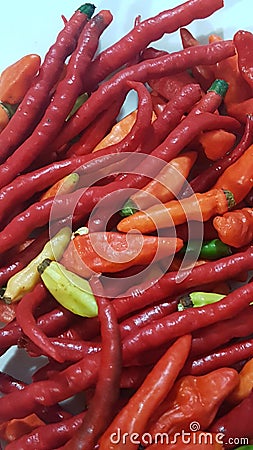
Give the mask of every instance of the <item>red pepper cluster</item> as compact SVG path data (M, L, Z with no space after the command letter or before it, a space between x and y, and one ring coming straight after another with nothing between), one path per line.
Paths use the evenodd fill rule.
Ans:
M7 450L94 449L137 449L139 444L148 449L234 449L233 438L253 439L253 341L252 336L253 314L253 281L244 283L253 267L252 173L253 169L252 62L253 34L240 30L230 41L211 34L207 44L201 45L185 27L194 20L207 17L223 6L222 0L190 0L185 3L144 21L137 19L132 30L109 48L99 52L100 36L112 21L111 11L103 10L93 16L94 8L89 4L80 7L64 25L14 114L0 134L0 282L3 291L8 280L38 255L49 237L71 221L75 231L88 223L89 235L73 238L62 259L68 268L88 278L98 305L98 317L88 319L77 316L57 303L41 281L15 305L0 304L4 327L0 329L0 355L16 344L33 357L42 355L48 358L47 364L33 373L31 384L26 384L0 372L0 437L7 442ZM197 209L203 217L203 240L218 238L231 247L231 254L211 260L198 260L190 270L178 270L184 256L179 251L188 240L187 217L193 222ZM123 234L136 229L143 233L143 252L130 264L112 264L91 250L91 237L97 236L102 250L106 232L115 251L129 243L138 244L137 234ZM129 90L135 90L139 98L134 124L118 141L96 150L97 145L111 134ZM226 293L226 297L215 304L177 311L178 296L196 290ZM129 288L127 278L139 274L151 263L158 243L162 243L162 262L171 254L172 242L177 254L161 271ZM150 47L151 43L179 29L183 48L171 53ZM186 446L182 439L182 431L189 431L194 420L201 427L193 436L200 438L199 430L208 433L213 441ZM80 183L73 192L57 193L62 179L74 172L78 173ZM60 403L83 392L83 407L79 413L72 414ZM178 443L165 443L154 439L159 433L178 434ZM96 215L96 206L114 193L112 217L106 206ZM74 258L74 247L90 269L85 274ZM178 234L174 242L171 237L168 214ZM176 176L171 176L171 167L188 180L181 184ZM88 98L75 111L76 102L84 92ZM112 441L119 429L128 441ZM123 219L118 211L129 211L129 207L137 209ZM162 185L165 174L170 177L171 186ZM149 203L149 195L160 201L159 206ZM224 433L223 442L217 442L218 433ZM232 289L233 281L239 282L239 287ZM145 202L145 211L138 211Z

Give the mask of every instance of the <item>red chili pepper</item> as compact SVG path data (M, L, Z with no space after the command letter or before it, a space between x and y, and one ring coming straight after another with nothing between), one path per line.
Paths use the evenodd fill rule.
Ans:
M169 315L169 322L162 319L157 321L161 326L152 325L153 334L146 334L148 327L145 327L137 333L135 333L134 338L123 341L123 353L124 363L134 357L146 348L150 349L155 346L159 346L163 342L168 342L168 339L175 339L176 335L181 334L185 334L185 329L193 330L235 315L247 305L251 301L253 288L251 283L238 289L227 297L224 301L219 302L213 305L209 305L203 308L194 308L194 315L190 309L180 314L180 318L174 314ZM34 411L37 403L50 405L69 397L80 391L90 386L95 382L99 365L99 354L91 354L88 359L87 357L69 367L62 372L54 376L49 380L38 382L28 386L22 391L9 394L0 400L0 414L1 420L8 420L14 417L23 417ZM178 322L172 320L178 318ZM173 327L168 325L173 323ZM162 326L166 323L166 327Z
M158 406L172 388L177 377L180 371L183 366L189 352L191 343L191 338L188 334L177 340L167 351L148 375L142 385L130 399L126 406L122 409L104 433L99 442L99 448L102 450L117 449L121 449L125 448L125 443L119 439L116 443L111 440L111 436L117 435L118 429L122 433L126 433L130 437L133 433L137 433L140 438L146 427L147 423L154 413ZM131 440L126 442L129 450L137 447Z
M209 326L203 329L197 331L193 333L192 347L190 357L192 358L198 355L203 355L227 343L235 338L242 338L250 335L252 329L253 323L253 308L250 306L240 313L234 317L225 320Z
M61 421L57 423L42 426L37 428L33 431L25 434L18 439L8 444L9 450L34 449L35 444L37 450L53 450L56 445L59 446L63 445L77 433L80 428L87 413L81 413L74 416Z
M64 125L66 118L72 109L78 96L82 90L82 85L83 77L85 77L91 60L97 48L99 36L110 23L112 19L112 14L108 11L99 11L101 12L88 22L81 33L77 47L71 56L67 68L67 72L65 77L58 85L52 99L41 120L32 133L26 140L0 167L0 188L8 184L20 173L29 167L29 166L44 150L57 135L62 126Z
M212 352L196 359L188 361L183 370L184 373L195 375L201 375L207 373L211 370L214 370L221 367L230 367L234 364L240 361L253 357L253 340L248 337L246 339L236 342L225 347L223 346L218 348Z
M208 168L194 178L190 183L191 189L195 192L204 192L212 187L222 173L241 156L248 147L252 144L253 134L253 116L249 115L251 116L247 116L247 121L245 127L244 133L239 143L232 152L215 162ZM192 191L186 188L186 190L180 196L185 197L191 195Z
M212 69L212 65L206 65L208 66L200 65L195 65L191 68L194 79L195 78L205 92L209 88L213 82L215 78L215 76ZM183 45L183 48L188 48L200 45L200 42L191 34L189 30L185 28L181 28L180 31L181 40Z
M189 375L180 377L175 384L165 400L160 405L152 418L148 431L153 437L158 436L163 433L167 433L172 436L184 430L191 430L191 423L198 422L201 430L207 429L214 419L222 403L238 384L239 378L238 373L233 369L223 367L223 368L211 371L207 374L198 377Z
M127 92L125 81L128 80L145 82L149 79L156 78L179 72L191 67L195 63L201 63L205 64L214 63L218 61L234 54L235 50L231 41L224 41L221 43L217 43L195 47L177 52L152 60L143 61L136 65L129 68L123 69L115 75L108 81L100 85L98 88L79 109L77 114L73 116L66 124L52 145L51 150L56 150L71 140L93 121L100 112L102 108L107 109L114 100L120 95Z
M18 324L20 325L24 334L28 336L38 347L42 349L44 353L53 358L57 361L63 362L61 358L57 353L54 346L51 345L49 340L47 337L38 326L32 313L37 306L41 304L45 300L47 296L47 292L43 284L37 284L33 291L25 295L21 300L18 305L16 312L16 316Z
M208 431L215 433L221 433L225 434L224 439L226 449L233 448L236 446L232 444L236 441L234 440L240 438L249 439L253 438L252 420L253 408L253 390L248 397L222 417L217 419L211 426Z
M131 288L125 293L123 297L113 300L117 313L119 318L133 311L136 311L146 306L162 300L169 296L172 297L201 286L216 282L227 280L233 280L238 274L253 269L253 248L250 247L244 251L221 259L217 261L210 262L194 267L190 273L185 270L165 273L157 282L154 286L147 286L145 282L136 287Z
M106 110L101 112L95 120L84 131L78 142L71 145L66 154L67 159L72 156L85 155L91 153L95 147L112 127L115 123L117 117L120 111L122 105L122 101L115 102Z
M60 163L55 163L44 168L19 177L3 189L0 194L1 210L4 215L9 209L14 207L15 201L19 199L21 194L24 201L32 195L31 186L33 185L33 192L42 190L60 179L76 170L80 174L105 167L107 163L107 158L115 158L115 153L119 153L130 149L134 150L142 140L150 126L152 111L150 96L145 86L139 83L129 83L138 91L140 102L140 107L138 110L137 119L132 131L120 145L116 144L101 150L95 154L86 155L70 159L65 160Z
M60 405L57 404L52 406L48 407L37 405L36 413L45 423L56 422L69 418L71 414L64 410ZM0 392L3 394L7 394L21 390L25 389L26 383L15 378L5 373L0 372Z
M121 368L121 342L119 329L114 309L110 301L103 296L103 290L98 279L91 279L91 285L92 289L95 294L98 305L98 313L101 326L101 333L102 345L100 361L100 369L94 395L89 405L89 409L85 415L82 424L77 432L63 448L72 450L73 448L83 450L89 450L93 448L112 420L119 396Z
M177 96L184 86L194 83L193 77L186 71L173 75L169 75L165 77L162 77L158 79L149 79L148 82L153 91L157 92L163 98L167 100L171 100L176 94ZM168 55L168 53L161 50L157 50L149 47L142 52L142 60L153 59L162 56Z
M239 70L241 75L251 88L253 94L253 63L252 59L253 43L253 35L250 31L238 30L235 34L233 39L236 47L238 58L238 64Z
M136 26L120 40L99 54L93 63L91 69L85 90L90 91L100 82L111 73L128 61L146 47L153 41L160 39L166 33L170 33L175 31L181 27L187 25L197 18L202 18L210 16L214 12L223 6L222 0L207 1L205 0L190 0L181 5L163 12L154 17L147 19ZM110 58L113 53L114 58Z
M76 45L78 37L88 18L91 17L94 11L94 7L89 4L85 4L76 11L65 25L63 29L58 35L55 43L50 48L46 55L35 83L31 87L28 91L11 121L1 134L0 141L1 150L0 157L2 161L13 152L30 133L40 119L49 102L48 93L57 82L61 74L66 57L72 53Z

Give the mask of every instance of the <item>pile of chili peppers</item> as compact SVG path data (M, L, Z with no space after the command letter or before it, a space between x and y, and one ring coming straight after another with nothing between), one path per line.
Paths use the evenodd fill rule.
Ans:
M33 370L31 383L27 384L10 373L0 372L0 436L7 450L94 449L137 449L160 450L252 448L253 440L253 281L250 277L253 266L253 74L253 33L240 29L229 41L210 33L207 43L200 43L187 27L193 20L206 18L224 6L222 0L190 0L146 20L136 17L132 30L109 48L100 51L100 37L114 18L109 10L96 11L92 4L84 4L67 20L42 61L38 55L27 55L6 69L0 78L0 317L3 325L0 331L0 355L16 345L31 358L44 356L44 366ZM78 277L87 278L97 306L95 317L84 317L75 312L75 306L57 302L36 270L44 258L59 262ZM151 46L162 36L178 30L181 38L181 48L171 53ZM137 108L123 119L118 119L128 93L133 90L137 93ZM73 412L66 401L80 395L80 408Z

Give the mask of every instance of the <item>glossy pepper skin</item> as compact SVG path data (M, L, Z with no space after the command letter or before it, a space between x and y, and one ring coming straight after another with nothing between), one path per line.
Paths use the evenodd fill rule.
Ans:
M41 60L39 55L35 54L30 54L24 56L20 59L11 65L6 68L1 74L0 79L0 100L9 104L14 105L20 103L24 97L26 93L30 87L32 82L40 67Z
M73 271L86 278L90 277L92 273L111 273L119 271L135 265L146 265L157 259L161 259L180 250L183 244L182 240L175 238L165 238L153 236L140 236L137 234L132 234L128 235L111 231L113 232L97 232L76 236L71 241L68 247L64 253L61 262L66 268Z
M235 33L233 40L235 44L238 56L238 66L241 74L245 81L247 82L251 89L251 93L253 93L253 61L252 57L253 47L253 35L250 31L240 30Z
M231 41L225 41L217 45L216 43L180 51L152 60L143 61L136 65L123 69L107 81L98 87L98 88L80 108L77 114L72 117L65 126L63 130L59 133L52 146L56 150L71 140L76 136L87 126L94 120L101 110L101 108L106 108L110 106L113 100L123 93L127 93L125 82L127 80L146 82L150 77L159 78L164 75L177 73L191 67L195 63L213 63L226 57L234 54L234 47Z
M9 183L20 173L25 170L40 156L50 143L57 135L60 129L65 123L66 118L71 111L75 103L76 99L82 92L82 79L85 75L91 60L97 48L99 38L106 27L110 24L112 17L110 11L102 10L87 23L82 31L77 47L71 55L67 68L66 76L58 84L54 94L40 121L36 126L31 134L16 150L14 155L10 155L9 158L0 165L1 180L0 185L1 189Z
M239 380L238 374L234 369L222 368L199 377L187 376L178 379L173 388L165 400L156 411L151 421L149 431L154 437L156 433L161 433L165 432L171 434L179 432L183 429L188 430L191 422L195 421L199 422L201 429L204 430L211 424L221 404L237 385Z
M120 383L122 360L121 339L119 327L115 311L110 301L103 294L103 289L98 277L96 275L91 281L91 285L92 289L95 294L98 305L98 311L101 328L101 355L99 376L96 385L95 392L81 426L77 432L67 444L63 448L66 450L78 449L83 450L89 450L94 447L100 437L107 428L114 416L120 392Z
M227 189L232 191L234 195L235 201L237 204L243 200L253 187L252 170L253 172L253 144L240 156L240 158L228 167L219 178L215 184L213 188L220 188Z
M108 75L127 62L133 57L150 44L152 35L152 41L159 39L163 34L175 31L181 27L187 25L193 20L197 18L203 18L208 16L223 6L222 0L215 0L211 1L201 0L190 0L181 5L163 12L152 18L142 21L130 31L127 35L98 55L94 62L86 88L89 90L94 87ZM115 56L111 58L112 51Z
M228 245L233 247L238 248L248 245L252 241L253 237L253 208L243 208L240 210L236 210L228 212L221 216L218 216L213 219L213 224L218 233L219 237L221 241Z
M219 418L210 426L209 431L216 433L225 433L224 442L229 442L229 438L246 438L250 439L253 438L252 418L253 414L253 390L249 395L236 406L232 409L225 415L223 417ZM227 449L234 448L234 445L227 444L225 447Z
M0 141L1 150L0 155L1 162L12 153L29 134L41 117L42 113L46 108L48 104L48 93L55 85L58 81L62 73L66 57L70 55L75 47L80 33L88 19L94 12L94 7L90 4L86 4L79 8L64 25L57 37L55 43L51 46L46 55L40 71L35 83L30 87L20 105L13 119L1 134Z
M130 437L132 433L138 433L140 437L145 430L148 421L155 412L158 406L164 399L173 386L176 378L184 364L190 349L191 339L191 335L185 335L176 340L161 358L146 378L141 386L115 418L100 440L99 447L102 450L125 449L125 444L122 442L113 443L109 437L119 429L123 432L128 432ZM136 445L130 441L126 444L128 449L135 449Z
M239 383L238 385L232 392L229 396L227 400L230 404L235 405L239 403L250 394L253 388L253 358L250 359L250 360L246 362L242 369L239 373Z
M234 204L233 195L230 190L214 189L202 194L194 194L190 197L182 200L172 200L163 204L157 204L144 211L138 211L131 215L121 220L117 225L117 229L122 232L127 232L135 228L143 233L149 233L161 228L167 228L174 225L179 225L190 220L196 220L200 222L209 220L213 216L228 211Z

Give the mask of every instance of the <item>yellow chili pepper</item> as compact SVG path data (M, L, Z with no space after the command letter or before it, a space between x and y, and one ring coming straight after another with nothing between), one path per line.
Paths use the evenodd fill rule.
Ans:
M38 255L23 269L11 277L8 282L4 295L3 299L8 303L16 302L22 298L25 294L33 289L40 279L37 267L44 259L48 258L52 260L60 260L71 238L71 229L68 227L64 227L49 241L46 244L39 255Z

